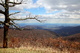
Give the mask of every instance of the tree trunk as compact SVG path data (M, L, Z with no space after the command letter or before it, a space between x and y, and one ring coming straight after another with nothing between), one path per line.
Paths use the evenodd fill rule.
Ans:
M9 0L5 0L5 20L4 27L4 31L3 44L3 48L7 48L8 46L8 32L10 19L9 18L9 8L8 4Z
M5 25L4 26L4 32L3 43L3 48L7 48L8 46L8 29L9 27Z

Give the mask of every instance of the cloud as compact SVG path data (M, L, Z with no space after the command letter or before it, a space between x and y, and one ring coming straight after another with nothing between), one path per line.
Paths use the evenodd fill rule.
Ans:
M10 8L10 10L18 10L26 8L29 9L34 8L43 7L48 11L62 10L72 11L76 11L80 10L80 6L79 8L80 4L80 0L68 0L70 1L66 0L37 0L35 3L34 0L23 0L23 4L15 6L14 8ZM0 5L0 9L4 9L1 7ZM17 0L20 2L22 0ZM12 1L14 0L10 0ZM25 5L25 3L26 3L26 4Z
M80 7L80 2L79 4L80 0L38 0L37 3L39 5L43 7L45 7L46 10L57 10L55 9L59 10L63 10L62 9L66 10L71 11L79 10L80 9L79 5Z
M10 10L18 10L18 11L21 11L22 12L16 15L15 14L16 18L24 17L25 18L26 16L25 15L28 15L28 13L31 13L27 11L24 11L24 9L31 9L34 8L35 10L36 8L44 8L45 9L45 14L39 14L39 16L41 16L41 17L39 17L39 19L43 19L48 21L46 21L47 24L49 22L49 23L57 23L60 22L60 23L80 23L80 7L79 6L80 6L80 0L37 0L34 2L34 0L24 0L23 4L20 5L17 5L17 6L10 8ZM31 22L36 22L36 21L30 21L29 19L28 22L32 23ZM3 7L2 6L0 6L0 9L3 9ZM0 15L1 17L4 17L2 15ZM27 3L26 5L25 3ZM53 12L55 12L54 14ZM24 14L26 14L24 15ZM77 20L79 20L77 21ZM12 1L12 0L11 0ZM20 0L19 1L20 1ZM59 11L59 12L58 12ZM18 17L17 17L18 16Z
M48 19L44 22L47 23L76 23L80 24L80 19L76 20L77 19L72 19L68 18L70 19Z
M32 2L34 1L32 0L23 0L23 3L21 5L17 5L13 8L9 8L12 10L23 10L25 7L27 9L36 8L39 6L35 4L37 3ZM20 1L21 0L19 0L19 1Z

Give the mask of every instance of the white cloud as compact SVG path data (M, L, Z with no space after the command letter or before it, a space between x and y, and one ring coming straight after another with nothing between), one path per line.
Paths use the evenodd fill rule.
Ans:
M0 18L4 18L4 15L0 14Z
M79 8L80 4L80 0L68 0L70 1L66 0L37 0L36 4L35 2L34 4L33 0L23 0L23 4L15 6L14 8L9 8L12 10L14 10L19 9L17 10L27 8L28 9L32 8L43 7L47 10L53 10L51 11L58 10L62 10L62 9L70 11L80 10L80 6ZM22 0L18 0L20 2ZM12 1L14 0L10 0ZM2 8L1 6L0 8ZM28 4L25 4L26 3ZM17 0L16 0L16 1L17 1Z
M9 8L12 10L23 10L24 8L28 9L40 7L35 3L33 3L33 0L23 0L23 3L20 5L15 6L14 8Z
M58 22L63 23L61 22L67 23L65 22L70 23L75 23L73 22L78 23L80 23L80 6L79 8L80 4L80 0L37 0L37 2L33 3L33 0L24 0L24 1L23 4L20 5L18 5L12 8L9 9L12 10L19 10L23 11L19 14L14 16L19 16L15 18L25 17L24 18L26 17L22 15L24 14L28 15L27 14L31 12L26 11L28 12L24 12L23 10L24 8L28 9L35 8L44 7L46 11L46 14L38 15L42 17L39 19L42 19L50 20L51 23ZM56 11L61 11L62 9L62 12L56 13L54 14L51 12ZM37 22L35 21L29 21L31 20L27 21L31 23L32 22ZM5 16L1 15L0 16L2 18ZM2 9L4 8L0 6L0 9ZM25 5L24 3L28 3L26 4ZM50 21L45 21L48 22ZM78 18L78 22L77 20ZM13 0L11 0L11 1L12 1ZM19 1L20 1L21 0L19 0ZM50 13L50 14L49 15L49 13Z
M49 10L53 9L54 11L55 9L59 10L63 9L71 11L78 10L80 9L79 5L80 7L80 2L79 4L80 0L38 0L37 3L39 5L43 7L45 7L45 9Z

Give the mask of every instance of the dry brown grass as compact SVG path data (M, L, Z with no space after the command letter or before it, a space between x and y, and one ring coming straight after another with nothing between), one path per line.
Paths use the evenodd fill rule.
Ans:
M12 49L14 48L2 49L0 47L0 53L71 53L73 52L71 52L67 50L61 51L57 49L54 49L49 47L45 48L47 47L36 47L30 46L26 47L22 46L20 48L16 48ZM76 51L73 53L78 53L80 52L76 52Z

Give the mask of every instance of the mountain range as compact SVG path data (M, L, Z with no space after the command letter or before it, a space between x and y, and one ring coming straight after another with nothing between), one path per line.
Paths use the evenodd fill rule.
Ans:
M14 37L27 38L34 38L32 39L39 38L55 38L60 37L54 32L53 32L45 30L32 29L28 30L22 30L22 31L15 29L9 29L9 34L8 32L9 37L8 38ZM3 28L1 28L0 31L0 41L2 41L3 35Z
M45 24L36 24L38 23L30 24L21 23L18 25L22 26L20 27L25 29L23 30L29 30L34 29L41 30L45 30L50 31L59 35L60 36L67 36L72 35L78 33L80 33L80 24L64 24L66 23L62 24L56 24L58 23L52 24L47 24L49 23Z
M64 24L60 25L61 24L57 25L59 24L46 24L42 25L27 25L22 27L22 28L27 29L34 29L45 30L54 32L61 36L67 36L72 35L78 33L80 33L80 25L76 24L71 24L73 25L66 24L68 25Z

